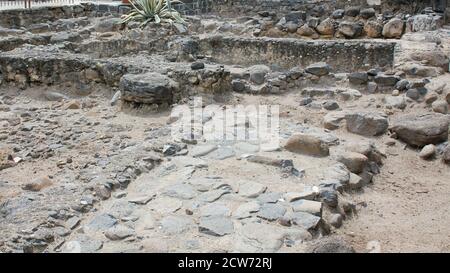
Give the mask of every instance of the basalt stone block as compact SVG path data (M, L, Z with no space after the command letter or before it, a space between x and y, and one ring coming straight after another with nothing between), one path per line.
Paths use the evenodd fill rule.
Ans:
M363 31L363 26L359 23L355 22L343 21L345 22L341 22L338 29L339 29L340 33L346 37L347 38L355 38L361 36Z
M294 12L288 13L285 17L286 22L291 22L298 23L306 20L306 12L302 11L296 11Z
M159 104L172 102L173 93L177 88L177 83L165 75L153 72L142 74L125 74L120 80L120 88L122 92L122 99L126 101L142 103L154 103Z
M407 114L396 119L393 123L391 130L397 134L398 138L413 146L422 147L428 144L438 144L447 140L450 121L450 118L446 115L438 113L429 113L425 114Z

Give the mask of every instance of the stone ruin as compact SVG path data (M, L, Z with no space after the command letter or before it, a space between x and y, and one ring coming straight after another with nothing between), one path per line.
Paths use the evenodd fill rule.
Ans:
M120 24L120 16L129 12L130 7L111 3L82 3L78 5L0 11L0 165L0 187L5 193L0 196L0 250L5 252L228 251L247 252L326 251L327 245L321 243L321 237L337 231L346 219L352 219L359 206L352 201L352 194L362 192L380 172L389 148L400 142L420 151L419 156L427 160L440 159L447 165L450 161L448 141L450 86L448 79L450 40L449 31L445 32L449 7L446 1L322 0L237 0L188 0L176 7L187 19L187 24L160 25L150 24L141 29L137 23ZM264 151L259 148L262 143L206 141L183 136L175 141L170 137L170 125L179 118L168 113L176 105L193 106L193 97L201 97L205 104L231 105L254 100L282 105L280 122L281 148ZM352 247L341 242L340 251L353 251ZM203 124L214 118L203 116Z

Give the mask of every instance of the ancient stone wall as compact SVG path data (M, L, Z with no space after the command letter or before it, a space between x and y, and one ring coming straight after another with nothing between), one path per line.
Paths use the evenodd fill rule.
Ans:
M285 0L184 0L182 4L173 5L183 14L202 14L212 12L223 15L252 14L263 11L269 11L281 14L298 10L305 11L310 15L318 17L329 16L335 9L353 6L367 7L372 6L380 12L387 11L403 11L411 13L417 13L424 7L434 5L432 0L364 0ZM131 8L119 4L83 3L79 5L53 7L38 7L30 9L26 9L6 10L0 11L0 26L7 27L20 27L32 24L60 19L85 16L96 17L111 14L115 15L127 13Z
M253 13L264 11L270 11L280 13L298 10L305 11L314 16L326 16L336 9L344 8L352 6L368 7L372 7L380 12L389 11L397 12L402 11L410 13L416 13L425 7L433 5L434 0L350 0L290 0L185 0L189 3L195 3L207 10L222 13L220 14Z
M0 11L0 27L14 28L18 28L31 25L32 24L40 23L50 21L55 21L59 19L63 19L86 16L95 17L111 14L115 15L127 13L130 9L126 6L106 4L83 3L79 5L56 6L42 7L37 7L29 9L24 9L4 10Z
M200 41L200 50L209 55L214 56L215 60L222 63L246 65L261 64L265 64L270 63L281 68L288 69L297 66L307 66L314 63L323 61L329 63L337 72L349 72L367 69L369 67L391 67L393 63L394 44L390 43L371 43L355 41L351 42L347 41L308 41L293 39L278 39L236 38L216 36L212 38L207 38Z

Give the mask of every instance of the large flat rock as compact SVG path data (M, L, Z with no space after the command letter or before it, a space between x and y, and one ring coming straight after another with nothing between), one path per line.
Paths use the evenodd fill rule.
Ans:
M436 113L429 113L425 114L408 114L395 119L390 129L397 134L398 138L411 145L420 147L429 144L435 144L443 142L447 140L450 121L450 117L447 115Z

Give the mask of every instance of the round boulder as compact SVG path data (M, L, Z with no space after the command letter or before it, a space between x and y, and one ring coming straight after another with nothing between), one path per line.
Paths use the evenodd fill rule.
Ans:
M399 38L402 36L405 26L405 24L403 20L398 18L394 18L384 25L382 33L385 38Z

